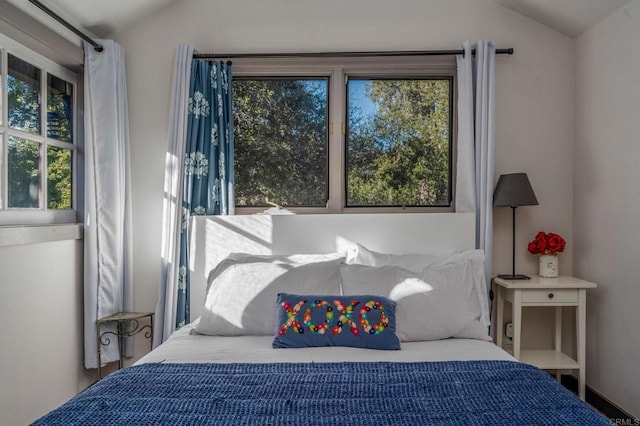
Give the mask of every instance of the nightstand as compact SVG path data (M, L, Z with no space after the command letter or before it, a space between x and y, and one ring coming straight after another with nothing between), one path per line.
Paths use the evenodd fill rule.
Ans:
M498 346L502 348L503 336L504 312L504 300L512 303L513 343L513 356L520 361L548 370L556 370L556 378L560 378L560 370L578 370L578 385L580 398L584 400L585 394L586 310L586 290L598 286L594 283L567 276L560 276L556 278L544 278L537 276L532 276L530 280L508 280L497 277L493 281L497 287L497 315L496 342ZM523 307L555 307L555 340L554 349L546 350L521 350L521 323ZM572 306L576 308L576 343L577 361L562 352L561 346L562 340L562 310L563 306Z
M108 336L110 335L117 338L119 354L119 363L118 368L123 368L123 347L125 338L133 336L145 330L145 338L150 339L151 348L153 348L153 324L154 313L150 312L119 312L102 318L98 319L96 323L97 352L99 379L102 379L101 346L108 346L111 342ZM115 322L115 331L102 331L100 326ZM139 321L148 317L148 324L141 326Z

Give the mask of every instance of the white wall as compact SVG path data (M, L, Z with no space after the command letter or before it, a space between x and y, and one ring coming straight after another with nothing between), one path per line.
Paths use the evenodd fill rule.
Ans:
M527 253L526 244L541 229L560 233L568 242L568 249L561 257L561 273L572 273L572 211L574 115L574 69L573 40L488 0L297 0L221 0L217 1L189 0L161 11L114 37L126 48L132 148L135 279L136 310L149 310L155 307L159 277L163 178L174 51L178 44L189 44L202 52L254 52L444 49L458 48L464 40L493 39L499 47L515 47L514 56L499 56L497 60L496 180L500 173L528 172L541 206L518 208L517 269L530 275L537 271L537 258ZM509 272L511 263L511 209L495 209L495 242L494 271ZM553 341L543 338L550 348Z
M47 243L0 247L0 324L0 423L7 425L21 425L28 424L73 396L79 391L91 384L95 376L83 369L82 282L82 240L67 240Z
M640 112L640 0L633 0L582 35L577 41L577 101L574 187L574 272L580 277L597 282L600 286L588 295L587 377L589 385L634 415L640 418L640 365L637 360L640 349L640 337L637 329L640 324L640 288L639 284L640 270L638 243L640 236L640 149L638 123Z

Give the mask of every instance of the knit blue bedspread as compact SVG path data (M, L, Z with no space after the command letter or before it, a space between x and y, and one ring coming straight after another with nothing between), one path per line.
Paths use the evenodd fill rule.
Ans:
M36 425L355 425L610 425L608 421L559 384L545 372L525 364L507 361L450 361L413 363L327 363L291 364L144 364L123 369L108 376L55 410L36 421Z

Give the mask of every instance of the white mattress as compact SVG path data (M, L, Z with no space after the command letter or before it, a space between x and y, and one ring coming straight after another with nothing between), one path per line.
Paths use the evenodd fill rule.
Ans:
M284 349L272 349L273 336L237 336L233 337L194 335L190 334L194 324L189 324L176 332L163 344L139 360L136 364L159 362L182 363L254 363L291 362L344 362L348 361L367 362L381 361L396 362L443 361L452 360L516 360L512 356L491 342L469 339L451 339L423 342L402 342L400 351L375 350L344 347L331 347Z

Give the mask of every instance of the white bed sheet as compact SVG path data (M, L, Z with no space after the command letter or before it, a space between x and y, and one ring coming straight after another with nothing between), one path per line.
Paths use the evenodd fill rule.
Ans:
M139 360L136 364L159 362L180 363L264 363L285 362L289 363L304 362L374 362L378 361L401 362L442 361L455 360L463 361L472 360L516 360L512 356L491 342L471 339L451 339L422 342L403 342L399 351L376 350L344 347L330 347L283 349L272 349L273 336L210 336L189 334L195 325L192 323L175 332L167 341Z

